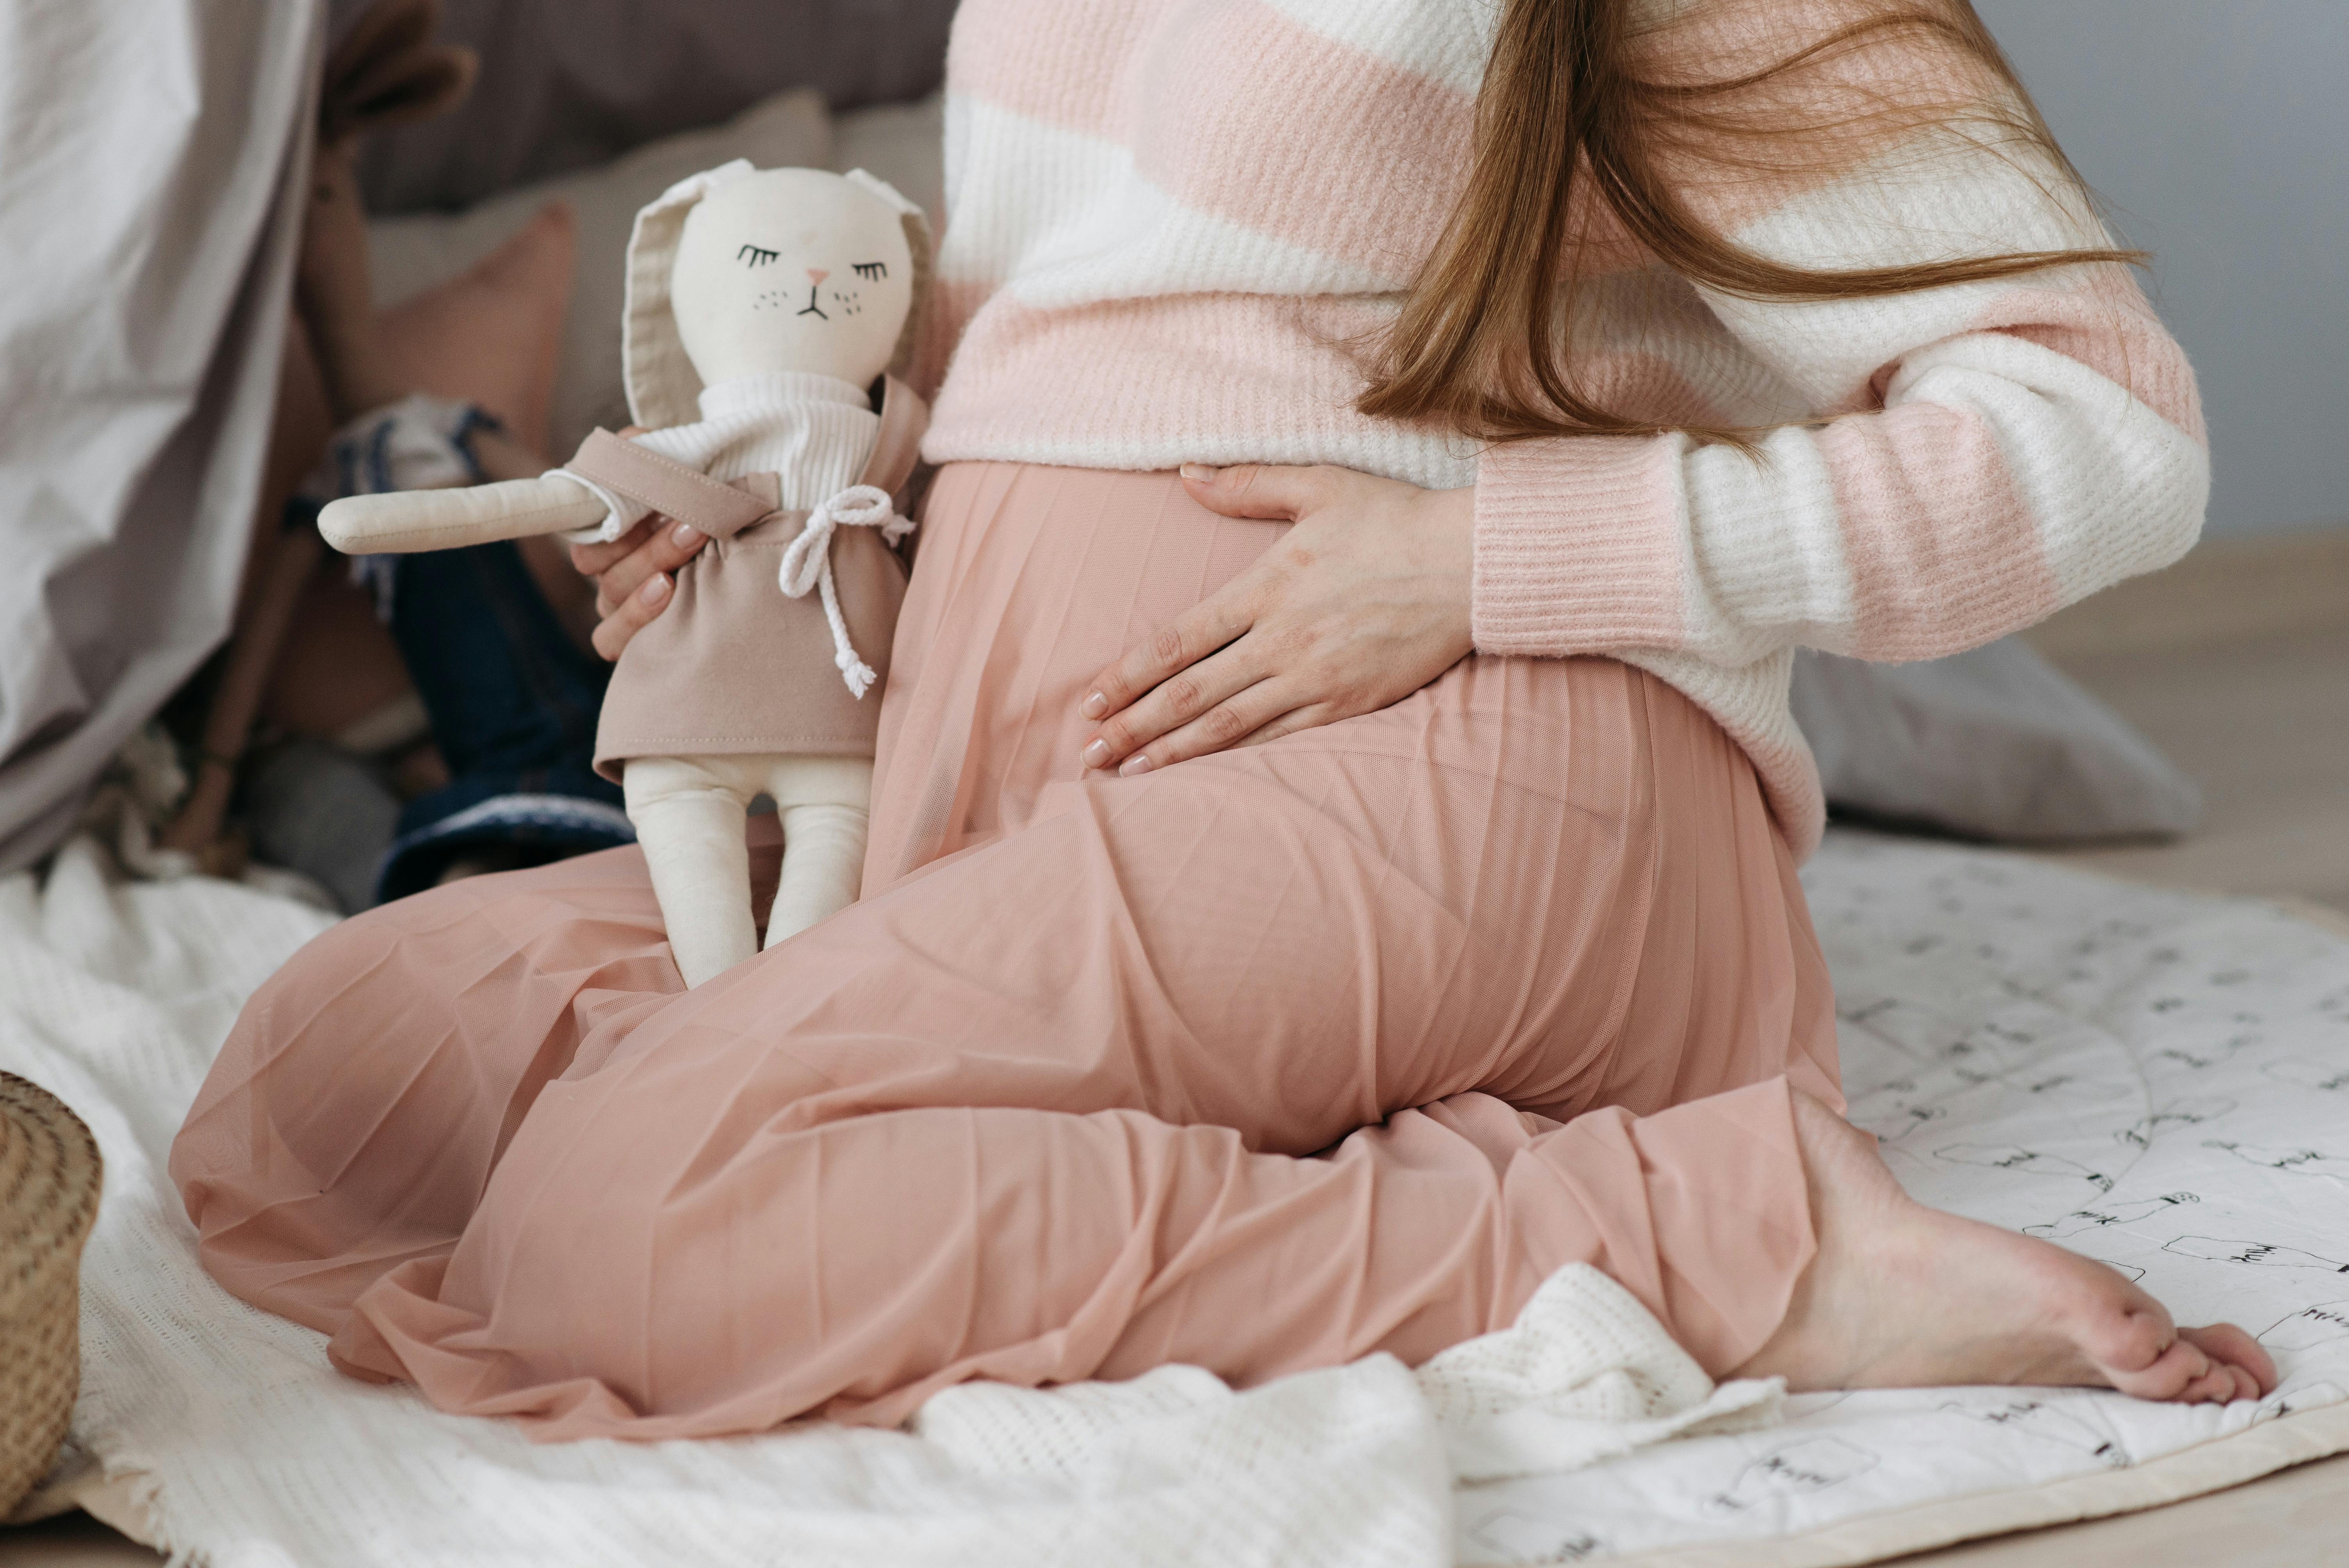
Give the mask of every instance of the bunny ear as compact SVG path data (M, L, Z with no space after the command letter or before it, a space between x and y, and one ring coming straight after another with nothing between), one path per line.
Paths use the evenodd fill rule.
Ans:
M440 0L378 0L354 23L327 58L323 74L320 113L320 140L330 147L368 131L428 119L452 108L470 92L478 71L479 58L471 49L432 42L441 16Z
M888 183L860 168L847 171L845 180L879 198L899 212L913 264L913 302L887 368L890 375L905 380L919 346L932 281L934 260L931 230L926 215L919 205L911 201Z
M678 181L636 213L627 252L622 327L624 383L633 422L647 428L664 428L698 419L701 380L686 352L670 301L671 276L688 214L712 190L756 171L747 160L739 159Z

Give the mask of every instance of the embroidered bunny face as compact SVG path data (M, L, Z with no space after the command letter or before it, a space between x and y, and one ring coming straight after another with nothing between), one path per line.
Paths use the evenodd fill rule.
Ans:
M888 365L913 301L914 270L901 214L881 198L836 174L791 168L750 173L723 184L697 204L683 223L671 285L672 310L685 351L706 385L771 370L818 373L864 387Z

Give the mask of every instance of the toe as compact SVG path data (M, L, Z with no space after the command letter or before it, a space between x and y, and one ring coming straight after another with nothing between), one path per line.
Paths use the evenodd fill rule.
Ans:
M2213 1359L2246 1373L2252 1391L2243 1397L2259 1398L2273 1389L2278 1378L2272 1358L2255 1339L2240 1327L2230 1323L2180 1329L2180 1336L2193 1342Z
M2214 1365L2209 1357L2192 1342L2181 1337L2175 1340L2147 1366L2135 1370L2115 1367L2109 1368L2112 1385L2121 1391L2141 1398L2162 1401L2195 1401L2194 1387L2210 1375Z
M2180 1403L2227 1403L2237 1396L2238 1386L2235 1367L2220 1363L2212 1363L2210 1371L2192 1381L2178 1397Z
M2146 1372L2154 1367L2177 1341L2178 1335L2166 1310L2149 1296L2127 1302L2122 1311L2099 1313L2077 1337L2093 1361L2108 1375Z

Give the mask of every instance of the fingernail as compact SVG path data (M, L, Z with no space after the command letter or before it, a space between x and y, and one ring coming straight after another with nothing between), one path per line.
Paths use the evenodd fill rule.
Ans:
M669 582L665 574L657 574L647 582L640 593L640 599L648 603L657 603L665 597L669 590Z
M689 548L698 542L702 536L698 531L689 524L680 522L674 529L672 534L673 543L681 548Z
M1145 756L1138 755L1130 758L1118 769L1119 777L1133 777L1148 772L1152 767L1151 760Z
M1216 467L1197 463L1185 463L1180 466L1179 472L1184 479L1204 481L1214 481L1219 470Z
M1102 693L1094 692L1087 696L1081 705L1081 717L1090 720L1104 717L1108 707L1108 701Z
M1097 768L1105 767L1111 758L1111 749L1105 740L1096 739L1083 748L1082 758L1088 767Z

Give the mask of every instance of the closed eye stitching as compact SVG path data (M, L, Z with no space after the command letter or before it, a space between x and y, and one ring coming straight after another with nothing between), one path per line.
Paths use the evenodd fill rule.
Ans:
M779 259L779 252L746 243L738 252L738 259L745 262L746 265L754 267L774 262Z
M854 264L854 270L858 276L870 280L883 279L887 276L885 263L881 262L870 262Z

